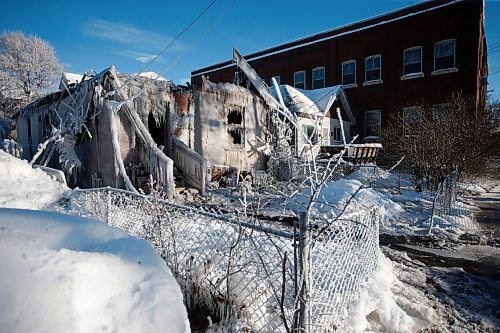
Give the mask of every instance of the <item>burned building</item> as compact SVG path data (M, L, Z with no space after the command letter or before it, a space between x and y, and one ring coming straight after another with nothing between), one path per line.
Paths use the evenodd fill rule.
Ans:
M64 89L37 100L19 111L17 123L18 129L18 141L24 148L23 157L35 164L61 169L65 172L70 185L84 187L108 186L132 189L143 188L150 174L158 184L172 193L174 187L173 172L173 161L163 153L169 149L161 149L169 146L167 138L170 133L187 142L192 141L192 126L190 122L192 111L188 102L191 92L177 87L168 81L154 80L145 77L121 75L112 67L98 74L88 74L82 77L80 82L67 85L63 80Z

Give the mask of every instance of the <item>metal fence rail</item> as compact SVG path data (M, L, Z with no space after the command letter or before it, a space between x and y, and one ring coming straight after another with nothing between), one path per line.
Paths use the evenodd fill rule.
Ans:
M358 297L362 283L372 276L378 262L378 217L372 212L343 217L320 229L315 227L315 221L301 220L304 226L295 233L278 225L261 225L258 221L235 216L224 216L217 212L196 209L158 198L133 194L126 191L107 188L90 190L76 190L71 200L68 212L98 219L126 231L132 235L149 240L168 265L181 287L188 310L210 314L216 323L219 319L229 331L254 332L330 332L340 325L350 303Z

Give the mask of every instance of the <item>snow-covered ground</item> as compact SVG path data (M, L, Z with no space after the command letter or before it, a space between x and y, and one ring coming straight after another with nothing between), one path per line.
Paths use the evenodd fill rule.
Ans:
M145 331L186 332L189 327L180 289L165 264L145 241L130 236L122 231L92 220L45 211L0 208L0 266L3 270L0 285L0 327L7 332L82 332L109 331L130 332ZM409 257L403 252L384 247L374 277L366 282L359 298L349 306L346 319L338 332L470 332L479 331L494 332L499 326L498 300L500 295L497 281L480 278L457 268L429 267ZM384 216L385 223L381 227L381 233L400 235L427 235L432 202L428 194L405 190L399 193L364 187L367 175L358 172L341 181L330 183L323 190L315 206L318 214L339 214L348 200L347 213L377 207ZM38 170L34 170L24 161L16 160L0 151L0 207L9 207L52 210L55 202L69 190ZM470 222L444 219L435 221L433 234L455 239L471 229ZM470 260L481 259L474 246L464 245L462 254L455 255ZM228 207L238 205L238 194L229 193L232 199L218 197ZM286 202L292 208L305 202L307 191L295 200ZM224 332L224 326L211 326L212 332ZM273 209L283 211L283 199ZM491 256L498 256L498 250L491 248Z
M59 200L62 194L70 189L59 183L54 180L40 169L33 169L26 161L14 158L0 149L0 207L20 208L31 209L44 209Z
M38 170L34 170L24 161L18 160L0 152L0 208L0 232L0 322L1 332L189 332L190 328L180 288L163 260L158 256L147 242L130 236L123 231L93 220L47 211L18 209L16 208L47 209L68 189Z

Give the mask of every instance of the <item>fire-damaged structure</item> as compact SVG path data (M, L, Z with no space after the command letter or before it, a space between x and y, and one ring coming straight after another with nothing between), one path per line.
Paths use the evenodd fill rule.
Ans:
M191 92L175 86L169 81L152 80L145 77L120 75L112 67L98 74L86 74L80 82L69 86L65 85L65 89L49 95L32 103L19 111L18 118L18 141L24 148L23 158L31 161L31 163L62 169L72 186L91 187L109 186L134 190L144 187L148 175L152 175L157 184L171 193L174 189L173 160L165 155L163 147L169 146L167 138L170 133L187 142L192 141L189 119L190 110L188 102Z
M136 191L141 188L146 190L151 175L156 183L169 193L174 191L174 166L190 184L204 193L208 183L222 174L245 172L269 171L289 164L291 159L307 161L314 159L327 146L352 151L350 129L356 122L342 87L336 86L307 91L284 85L267 86L235 49L234 58L242 72L242 82L238 85L231 83L216 84L204 78L202 86L197 88L177 86L169 81L146 77L120 74L112 67L99 74L90 73L75 79L71 77L61 79L61 90L36 101L21 110L18 115L19 142L23 148L23 158L36 165L62 169L71 186L90 187L112 186ZM288 177L288 171L281 175L281 179Z

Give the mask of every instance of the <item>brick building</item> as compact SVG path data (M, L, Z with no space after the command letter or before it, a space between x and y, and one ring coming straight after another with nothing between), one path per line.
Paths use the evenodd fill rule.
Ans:
M276 77L281 84L288 84L303 89L313 89L339 85L343 86L356 118L356 131L364 141L378 140L378 128L400 110L408 120L415 119L420 104L437 105L445 103L455 91L474 99L478 108L484 106L487 89L486 77L488 73L486 40L484 26L484 3L480 0L433 0L317 34L248 55L244 57L263 79L269 84L272 77ZM201 84L202 76L206 76L213 82L232 82L235 75L236 67L231 60L193 71L190 80L195 87Z

